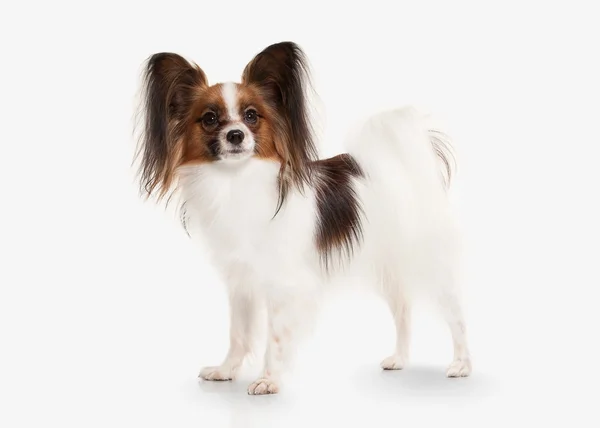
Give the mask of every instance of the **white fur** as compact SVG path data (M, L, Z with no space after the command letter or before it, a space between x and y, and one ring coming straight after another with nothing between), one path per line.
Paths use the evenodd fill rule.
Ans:
M237 160L246 159L250 157L254 154L255 142L253 134L242 120L239 113L238 92L238 87L236 83L232 82L225 82L222 87L222 95L226 105L229 124L220 131L219 140L221 147L220 160ZM226 137L228 132L232 130L241 130L244 134L244 139L240 146L235 146L228 142Z
M356 180L355 185L366 216L363 220L364 239L351 261L328 276L323 272L315 246L316 202L314 192L308 188L304 195L292 191L281 211L273 218L277 205L277 177L279 163L253 158L188 167L182 171L180 187L193 237L204 241L212 253L212 258L228 287L231 306L231 343L229 353L220 366L204 369L200 376L208 380L233 378L248 352L254 337L259 305L266 305L268 320L268 337L264 370L259 380L249 387L249 394L277 393L287 364L291 362L295 344L311 320L320 291L339 274L351 272L360 276L387 300L396 321L397 337L394 353L380 364L386 369L402 369L408 361L410 303L416 292L424 292L433 297L449 325L454 344L454 359L447 376L468 376L471 368L457 288L458 238L440 171L441 165L434 153L425 118L410 107L373 116L348 142L348 150L367 174L366 180Z
M239 121L240 119L238 102L237 101L237 84L234 82L225 82L222 86L222 92L223 98L226 104L228 113L228 118L232 121Z

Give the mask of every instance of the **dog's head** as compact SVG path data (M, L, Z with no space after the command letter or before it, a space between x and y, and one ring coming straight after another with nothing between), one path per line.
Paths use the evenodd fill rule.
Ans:
M268 47L254 57L244 68L240 82L209 84L206 74L199 66L174 53L156 53L147 60L144 76L144 102L142 108L145 118L139 154L141 158L141 184L145 193L163 195L173 186L178 170L182 166L215 162L242 162L253 157L268 159L281 163L280 174L282 183L296 182L300 184L308 178L307 165L317 156L306 106L306 90L310 86L307 64L303 51L293 42L282 42Z

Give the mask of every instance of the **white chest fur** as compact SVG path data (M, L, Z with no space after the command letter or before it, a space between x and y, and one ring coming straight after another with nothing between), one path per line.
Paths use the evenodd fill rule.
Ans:
M188 168L182 173L181 189L183 198L186 202L187 223L193 236L196 231L201 233L200 238L204 240L212 254L214 262L223 270L228 271L234 266L246 266L265 280L279 281L281 276L289 276L290 272L305 269L312 271L318 268L318 258L314 245L315 211L315 197L308 187L304 195L291 191L279 213L275 216L278 201L277 178L280 164L268 160L250 159L240 162L207 164Z

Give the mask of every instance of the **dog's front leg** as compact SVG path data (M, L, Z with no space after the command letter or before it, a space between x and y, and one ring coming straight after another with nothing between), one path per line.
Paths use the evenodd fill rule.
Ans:
M259 378L248 387L248 394L255 395L274 394L279 392L283 375L291 363L294 356L297 344L307 325L312 319L312 314L314 298L301 297L296 294L284 297L272 298L267 302L268 318L268 335L263 372Z
M204 367L200 373L199 377L205 380L214 381L223 381L235 379L236 372L242 364L247 354L250 352L256 331L256 321L258 308L256 299L252 294L244 292L240 287L230 289L229 299L230 307L230 344L228 353L220 366Z

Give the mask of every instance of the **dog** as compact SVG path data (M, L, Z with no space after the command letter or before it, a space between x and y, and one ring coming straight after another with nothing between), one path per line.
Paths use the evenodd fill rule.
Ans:
M447 371L447 377L467 377L472 370L458 288L458 272L460 235L447 194L456 164L449 136L431 126L431 118L412 107L387 110L368 117L346 140L347 151L331 158L319 159L307 97L311 78L306 53L294 42L279 42L262 49L243 69L240 82L210 84L202 68L177 54L165 52L151 55L144 65L141 112L144 117L138 153L140 187L146 198L155 197L157 202L179 195L182 223L192 238L207 244L212 261L226 284L231 312L229 351L220 365L202 369L199 377L207 381L233 380L251 348L261 318L256 316L260 307L266 308L267 341L262 375L247 388L250 395L278 394L303 329L312 319L322 291L342 273L359 276L387 301L396 324L395 352L380 363L383 370L402 370L408 362L411 303L416 293L426 292L439 308L451 331L455 356Z

